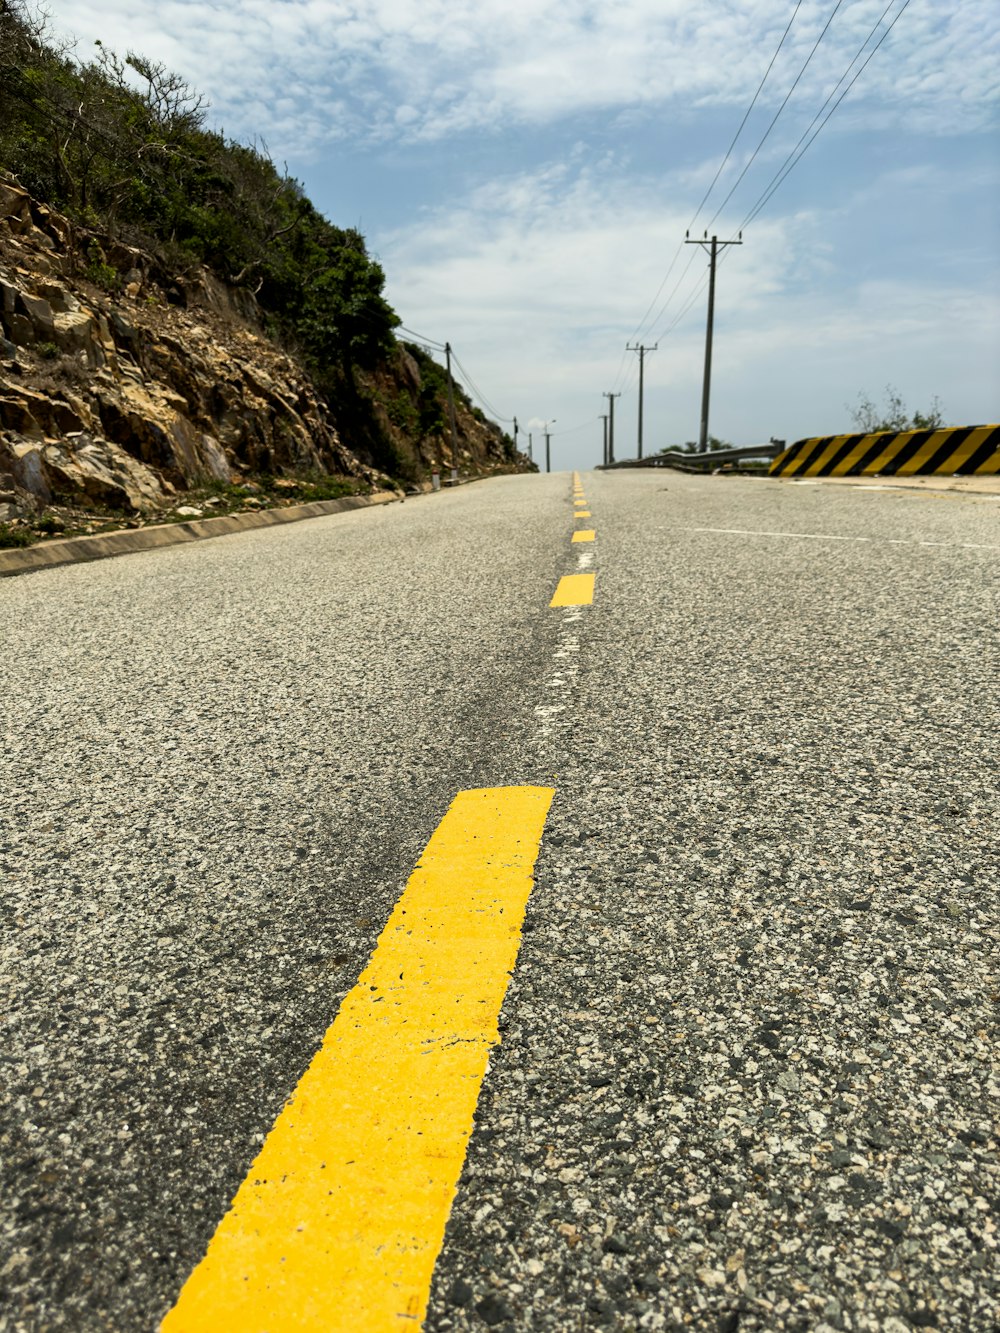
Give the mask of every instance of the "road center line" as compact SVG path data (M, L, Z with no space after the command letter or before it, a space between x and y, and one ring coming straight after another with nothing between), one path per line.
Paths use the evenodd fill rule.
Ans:
M595 541L595 530L591 529L581 529L574 532L571 541L580 543L591 542Z
M492 1045L498 1043L497 1019L515 961L541 837L554 792L548 787L508 787L459 792L428 844L355 987L346 997L316 1056L280 1115L200 1263L161 1326L163 1333L350 1333L419 1328L425 1314L432 1276L471 1133L475 1108Z
M550 603L550 607L560 607L589 605L593 602L595 574L569 574L561 577L555 593Z

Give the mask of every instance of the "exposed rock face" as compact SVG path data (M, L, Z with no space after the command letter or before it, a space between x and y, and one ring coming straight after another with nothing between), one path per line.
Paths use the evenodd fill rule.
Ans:
M35 201L9 178L0 175L0 504L47 504L55 495L85 497L104 506L135 512L159 508L186 487L249 473L341 474L380 486L386 479L342 445L327 409L300 366L277 349L254 324L253 296L231 291L205 271L187 284L162 275L152 257L125 246L88 242L89 263L80 256L81 236L65 219ZM88 279L95 276L122 286L121 294L111 295Z

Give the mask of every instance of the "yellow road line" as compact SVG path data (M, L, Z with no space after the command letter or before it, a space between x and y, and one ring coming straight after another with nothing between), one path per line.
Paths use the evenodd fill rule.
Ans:
M426 1312L431 1279L463 1161L490 1049L498 1042L497 1019L516 958L535 860L554 790L535 786L461 791L432 836L355 988L347 995L319 1050L272 1130L208 1248L161 1327L165 1333L348 1333L419 1329Z
M561 577L555 593L550 603L550 607L589 605L593 603L595 574L574 574Z
M590 510L576 510L574 516L577 518L589 518L592 516Z
M593 542L595 538L595 530L580 529L574 532L572 538L572 542Z

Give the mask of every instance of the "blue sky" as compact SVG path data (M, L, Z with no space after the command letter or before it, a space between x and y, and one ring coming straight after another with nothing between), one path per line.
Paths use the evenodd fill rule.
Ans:
M849 408L862 390L879 400L890 382L913 410L938 395L948 422L1000 421L1000 10L987 0L719 0L711 6L675 0L391 0L52 0L55 27L76 36L81 57L96 39L163 60L208 94L213 122L237 138L261 137L333 222L360 226L387 273L387 294L408 327L454 347L491 413L534 428L553 417L553 467L583 467L600 460L602 393L616 390L616 453L635 452L638 360L625 342L660 344L646 359L645 450L697 437L704 347L706 261L700 249L680 246L687 226L732 237L860 50L884 13L873 43L898 13L897 22L828 123L719 267L710 429L737 444L850 429ZM701 213L697 211L791 19L791 27L733 152ZM715 215L799 75L798 84L729 202Z

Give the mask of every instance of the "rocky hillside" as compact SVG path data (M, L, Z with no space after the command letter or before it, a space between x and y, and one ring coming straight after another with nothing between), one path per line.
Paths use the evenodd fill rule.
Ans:
M76 225L30 196L12 176L0 172L0 538L8 543L65 530L92 530L116 521L146 522L208 506L215 511L378 488L426 486L439 461L465 475L526 469L531 465L507 437L456 390L458 458L450 457L445 371L417 348L398 344L372 368L345 378L334 401L322 398L299 359L267 337L255 299L246 288L230 288L201 265L170 273L154 255Z

